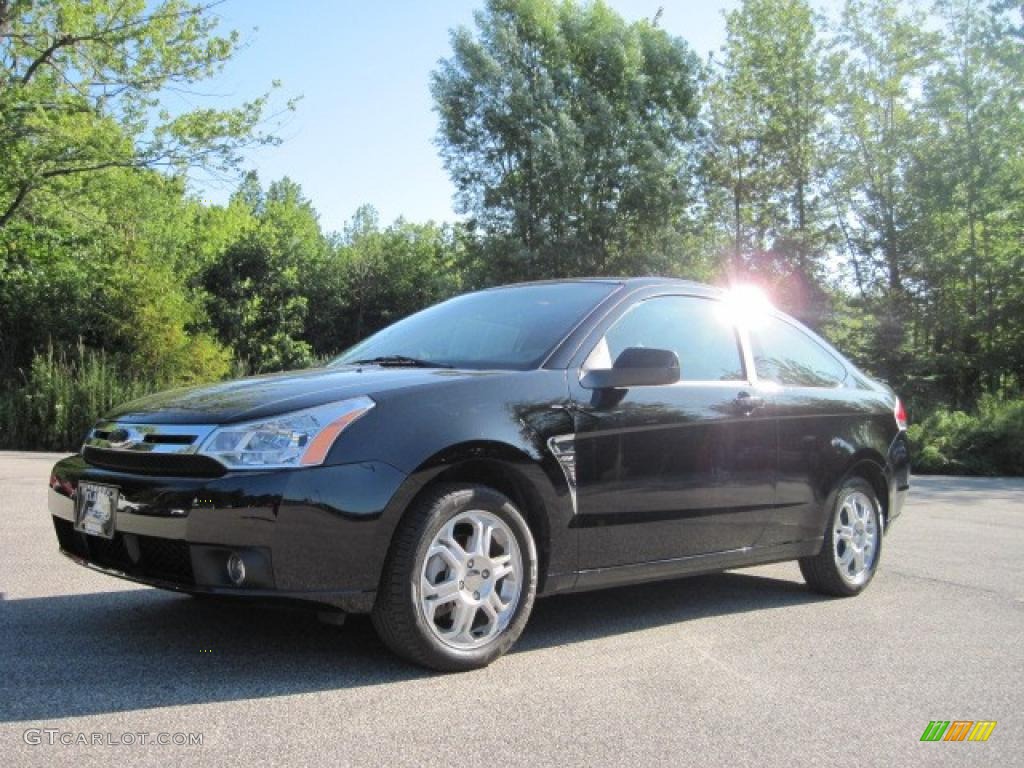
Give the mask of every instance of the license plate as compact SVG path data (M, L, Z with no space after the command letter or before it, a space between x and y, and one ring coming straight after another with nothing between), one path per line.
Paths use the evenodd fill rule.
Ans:
M90 535L113 539L115 528L115 518L119 496L119 491L116 487L91 483L79 483L77 491L76 529Z

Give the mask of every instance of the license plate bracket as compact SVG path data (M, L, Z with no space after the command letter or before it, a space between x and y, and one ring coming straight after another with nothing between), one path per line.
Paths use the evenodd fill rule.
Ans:
M110 539L114 536L116 524L115 520L120 492L117 487L102 484L82 482L77 486L76 501L75 529L89 535Z

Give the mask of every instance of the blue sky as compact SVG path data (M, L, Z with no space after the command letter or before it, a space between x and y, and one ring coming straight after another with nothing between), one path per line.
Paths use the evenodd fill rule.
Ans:
M224 27L237 29L247 44L219 78L200 89L224 96L230 103L253 97L280 79L283 97L302 96L295 113L289 114L278 132L285 141L280 146L261 148L247 154L247 165L256 169L264 183L286 175L298 182L318 210L325 230L339 230L360 204L373 204L386 222L402 215L413 221L454 219L452 188L433 144L438 124L429 91L429 76L439 59L449 54L449 29L472 24L472 12L482 6L482 0L229 0L217 8ZM629 20L652 16L663 6L662 28L687 40L702 58L724 41L723 11L736 5L729 0L610 0L609 4ZM201 197L222 203L231 191L223 185L196 187Z

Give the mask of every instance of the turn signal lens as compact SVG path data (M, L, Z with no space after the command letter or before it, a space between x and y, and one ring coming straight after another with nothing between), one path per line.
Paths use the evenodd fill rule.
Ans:
M300 461L302 465L317 465L322 463L338 435L351 423L363 415L368 408L364 408L349 412L326 426L311 440Z

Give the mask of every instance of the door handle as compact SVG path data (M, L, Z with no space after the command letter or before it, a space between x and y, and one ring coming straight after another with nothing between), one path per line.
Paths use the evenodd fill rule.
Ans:
M734 402L738 410L745 415L749 415L755 411L765 406L765 401L763 397L756 395L752 395L747 392L741 392L737 394Z

